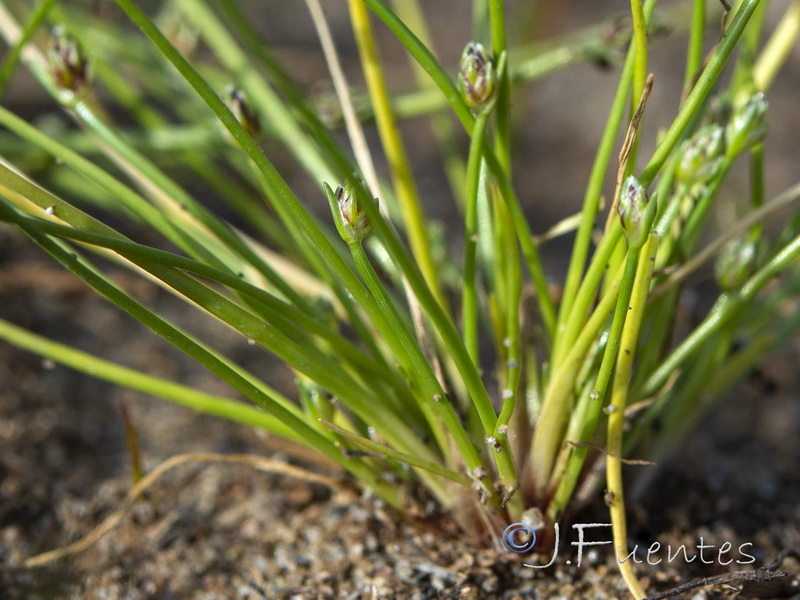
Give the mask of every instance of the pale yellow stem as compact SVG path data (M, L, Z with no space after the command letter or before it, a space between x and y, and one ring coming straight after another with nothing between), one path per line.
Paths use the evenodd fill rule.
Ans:
M609 413L606 467L607 471L607 500L611 517L615 551L617 555L619 568L624 580L635 600L640 600L647 597L633 571L631 559L623 561L619 559L627 556L627 533L621 457L625 406L626 406L633 362L643 315L646 305L658 244L658 235L651 234L641 252L629 306L629 310L621 337L613 383L611 401L607 409Z
M795 1L789 8L762 51L753 68L753 75L756 88L762 92L769 88L778 72L787 59L800 34L800 1Z
M396 194L401 206L407 234L412 252L429 287L439 302L443 302L436 268L430 251L431 247L425 227L425 222L416 188L405 149L393 111L380 56L369 19L369 14L363 0L349 0L350 16L359 51L380 137L391 171Z

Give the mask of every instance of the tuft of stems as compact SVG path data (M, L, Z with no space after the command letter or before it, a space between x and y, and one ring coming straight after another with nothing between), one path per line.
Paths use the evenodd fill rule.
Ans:
M79 279L231 386L229 397L207 393L102 360L0 320L0 338L88 374L309 445L400 512L408 509L408 487L418 487L472 531L477 512L498 532L533 508L557 523L578 498L599 498L603 469L616 547L626 545L626 508L632 500L621 470L626 458L663 459L746 372L797 334L800 319L788 310L800 292L798 187L767 200L769 91L800 32L800 2L791 3L774 32L766 32L760 0L741 0L720 38L706 2L686 0L687 37L682 98L671 117L642 115L654 81L648 73L652 33L678 8L656 13L656 0L630 0L630 19L611 40L596 26L548 45L519 46L505 26L511 17L503 0L475 0L475 39L467 41L458 65L437 60L424 5L378 0L347 1L367 94L348 89L331 31L317 2L309 2L342 105L324 107L306 92L234 1L174 0L166 14L152 14L135 0L117 0L117 5L143 36L74 5L43 0L0 7L0 35L11 50L0 68L0 94L17 69L27 68L78 128L70 133L37 128L0 106L0 221L22 232ZM543 263L540 247L557 233L541 231L530 191L516 186L514 125L524 82L582 61L602 59L618 71L615 97L596 100L608 113L579 210L553 231L575 231L568 269L562 274ZM280 358L297 388L278 390L220 353L202 334L189 334L112 282L107 269L128 269L242 335L242 342ZM452 220L442 226L427 215L439 200L423 197L403 119L433 112L431 123L453 194ZM709 313L687 334L677 326L688 275L714 258L718 297ZM377 19L398 40L415 66L415 83L403 90L382 59L373 23ZM750 187L740 198L719 193L728 175L742 161L749 165ZM284 155L312 184L293 188L271 155ZM639 133L664 128L652 157L639 159ZM762 220L779 210L796 210L778 234L769 233ZM629 562L620 572L635 599L647 596ZM313 190L327 198L331 215L319 216L310 209ZM718 210L737 217L726 231L715 230ZM612 152L627 129L618 165L611 166ZM211 196L225 205L226 218L209 208ZM381 144L371 149L365 141L372 126ZM353 148L334 130L344 120ZM605 190L605 182L616 169L618 190ZM463 253L448 239L453 231L463 238ZM711 233L716 239L700 251L699 241ZM107 223L125 223L128 238ZM123 128L108 116L125 113ZM602 196L614 193L606 215ZM633 488L638 492L655 470Z

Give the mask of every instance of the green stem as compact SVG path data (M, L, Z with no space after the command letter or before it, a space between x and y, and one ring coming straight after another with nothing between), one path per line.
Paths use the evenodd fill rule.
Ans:
M615 306L624 274L624 265L612 279L607 290L561 366L554 372L546 389L535 431L532 448L562 448L551 469L551 480L562 479L552 502L556 506L566 506L579 475L582 465L582 459L575 460L571 449L564 448L564 430L570 399L581 370L593 348L599 345L604 348L607 343L607 335L603 334L598 338ZM570 436L569 441L581 438L585 416L580 423L570 424L566 433ZM588 410L588 399L586 399L586 407L581 409L585 414Z
M648 72L647 24L642 3L642 0L630 0L633 25L633 42L635 59L633 83L632 106L634 111L644 90Z
M765 201L765 165L764 146L761 144L750 151L750 171L751 207L756 210L763 206ZM763 222L752 226L748 234L750 241L757 242L761 239L763 230Z
M684 77L683 96L687 97L702 66L703 56L703 45L706 22L706 0L694 0L692 18Z
M568 464L567 472L572 474L565 479L564 474L554 471L554 458L562 440L568 402L573 390L572 382L578 373L576 367L565 361L560 370L560 380L551 385L558 393L553 401L545 403L539 426L544 422L545 409L553 424L552 430L534 438L531 463L538 498L543 499L550 496L550 492L555 492L557 501L564 501L564 506L552 501L547 513L552 517L559 516L571 494L580 468L574 466L576 462L582 464L587 447L578 447L570 458L573 463L572 467ZM628 244L627 257L616 299L616 307L607 338L604 354L591 396L581 442L591 441L594 434L603 404L603 399L615 362L618 345L629 308L629 302L634 284L637 266L644 241L640 238ZM641 227L645 228L640 236L648 235L659 204L652 198L641 212ZM589 324L599 316L600 307L613 298L612 294L618 278L609 279L609 287ZM583 349L577 342L570 355L578 362L582 361L588 349L588 341L583 341ZM587 331L581 337L586 339Z
M634 395L639 398L638 392L644 379L655 370L658 364L664 357L668 349L674 326L674 320L670 318L665 318L664 315L676 315L681 290L679 286L675 286L658 298L653 299L651 294L650 301L652 305L648 311L646 324L647 336L646 341L639 350L636 373L632 387ZM659 268L658 262L655 268Z
M643 171L639 179L646 188L650 185L693 120L701 109L738 41L745 29L750 18L761 0L743 0L742 4L729 24L723 37L707 66L681 108L678 114L659 144Z
M430 118L430 126L439 143L445 173L457 206L462 207L465 202L466 166L461 155L456 127L448 115L434 111ZM419 0L393 0L392 4L398 15L435 54L433 41L423 12ZM445 106L435 85L416 62L409 57L419 89L411 94L428 95ZM399 119L408 118L402 109L403 95L391 101L394 111Z
M462 309L464 344L475 365L479 365L478 326L478 304L476 282L476 272L478 237L478 198L480 174L485 131L489 113L483 112L476 119L472 134L467 167L466 193L465 232L465 244Z
M474 118L453 81L425 46L386 5L382 0L363 0L370 8L400 40L408 51L438 86L467 132L471 134L474 124ZM552 333L555 323L555 306L550 294L537 248L533 241L531 231L512 186L497 157L491 148L484 148L485 159L501 190L504 201L508 203L514 225L534 282L542 314L549 333Z
M567 322L571 317L572 308L585 266L591 242L591 237L600 204L600 198L608 167L622 121L633 81L634 76L636 52L635 47L630 47L627 56L605 128L595 157L584 197L580 223L574 244L562 295L554 344L557 354L563 353L564 344L560 339ZM656 2L648 1L644 9L648 22L651 18Z
M415 456L399 452L391 448L379 444L327 421L320 419L323 425L351 442L368 450L382 455L397 461L440 476L460 484L470 489L472 481L468 476L444 467L440 464L422 460Z
M223 397L205 393L190 387L139 372L50 340L0 319L0 338L18 347L76 370L111 383L154 396L206 413L250 426L258 427L285 438L300 442L305 440L282 421L271 414L255 407Z
M648 76L648 48L647 44L648 30L648 23L645 17L642 0L630 0L633 26L633 48L635 56L631 102L631 120L638 109L640 102L642 102ZM633 139L624 162L624 178L631 175L636 171L639 146L641 137L637 132ZM621 246L619 251L613 255L610 263L612 271L616 263L614 258L618 256L620 262L622 258L622 251ZM644 111L640 115L640 119L644 120ZM642 126L640 121L639 130Z
M800 1L796 0L788 9L758 58L753 68L753 77L756 89L765 92L771 85L779 70L787 60L800 34Z
M497 83L497 95L495 107L496 118L495 137L495 151L503 171L510 175L511 166L510 115L510 81L508 67L497 73L500 77ZM489 11L492 41L492 49L494 57L499 57L507 53L506 19L505 4L504 0L489 0Z
M30 40L46 17L49 12L55 3L55 0L41 0L31 14L18 40L11 46L0 70L0 100L5 93L7 85L15 70L24 47Z
M399 244L398 240L392 236L376 208L367 196L362 196L363 204L385 241L389 251L400 266L419 301L436 328L452 358L462 378L478 414L486 435L491 435L495 429L496 417L492 404L476 366L470 357L452 321L432 295L420 273L410 262L408 256L396 248ZM509 449L501 446L502 450L494 455L500 477L506 490L514 490L517 486L516 468ZM521 495L515 494L511 499L512 509L517 512L521 511Z
M532 278L543 322L549 339L554 339L556 324L556 308L548 287L547 278L541 260L539 251L521 205L508 177L503 173L497 159L487 147L485 151L485 160L496 181L500 188L501 195L511 216L511 221L526 260L527 266Z
M508 432L508 425L515 411L520 387L522 353L521 332L522 273L519 255L519 250L509 227L506 235L501 236L503 263L505 267L505 312L504 335L498 354L501 361L499 365L501 395L503 402L494 435L502 441L506 439ZM509 213L506 206L502 206L504 219L507 227Z
M437 301L444 302L436 266L430 251L431 246L425 226L424 218L413 176L392 108L381 61L369 18L369 14L363 0L348 0L352 24L359 50L380 136L391 170L396 194L402 209L404 222L413 254L428 285Z
M628 399L634 357L638 343L642 319L646 306L658 244L658 236L651 235L643 249L638 264L627 318L622 332L612 387L612 394L608 409L609 413L608 422L606 467L607 477L607 489L610 494L609 508L612 524L615 549L625 548L625 552L617 555L627 554L627 535L622 467L622 442L625 419L624 412ZM637 599L646 597L632 569L632 561L619 561L619 568L630 591Z
M449 433L458 448L461 459L465 462L469 473L477 474L482 472L482 461L477 451L471 442L448 397L434 373L411 332L399 316L394 305L380 281L360 243L354 242L349 245L356 265L376 300L379 308L388 319L392 327L393 334L400 342L400 351L411 363L410 367L420 376L423 396L419 404L428 421L440 447L451 464ZM483 476L483 484L495 504L496 499L491 482ZM498 462L498 467L507 485L508 465ZM510 476L515 483L516 474L512 471Z
M628 311L640 254L642 248L629 248L612 321L608 334L608 339L602 361L592 391L580 442L592 441L604 403L604 399L617 357L621 335ZM545 491L549 484L555 493L548 509L548 516L555 521L559 519L573 490L588 449L586 446L577 446L570 457L563 475L557 473L548 481L556 448L547 448L548 454L539 461L531 462L535 466L539 466L540 470L535 472L537 484L537 498L546 498ZM535 458L537 449L535 444L532 451ZM548 463L544 463L544 458L549 458Z
M622 228L616 220L611 228L603 237L596 251L590 266L583 279L573 302L571 311L567 314L556 341L551 357L553 372L563 363L565 357L572 349L575 340L583 329L586 319L595 297L600 289L600 284L603 278L608 272L608 263L611 256L617 247L623 232Z
M657 393L669 379L670 375L694 355L702 343L713 335L735 315L739 307L750 302L761 289L776 275L800 255L800 237L796 237L787 244L766 264L759 269L746 283L736 295L721 295L714 308L700 325L682 342L647 380L640 393L642 398L650 397Z
M377 308L389 323L391 331L383 332L386 336L401 363L409 373L415 373L421 381L423 398L418 402L436 438L439 447L448 458L449 464L453 462L448 453L450 446L447 431L452 435L464 460L471 471L481 464L481 460L476 450L469 440L454 411L451 404L407 324L400 315L377 275L360 243L354 242L349 245L357 268L376 301ZM443 418L445 427L439 422L439 418Z
M504 259L499 267L502 275L495 280L501 285L495 292L500 312L505 318L502 346L498 350L498 356L503 362L497 367L500 374L503 404L494 432L495 437L502 441L507 441L508 423L515 408L519 384L520 340L520 329L519 316L521 296L521 272L517 244L512 242L515 234L514 219L507 199L505 205L494 202L494 225L495 244ZM501 65L498 69L497 96L495 103L495 152L505 178L511 181L511 93L508 57L505 0L489 0L489 13L493 53ZM554 309L553 313L544 315L549 333L552 333ZM547 313L549 307L544 307L543 313Z
M282 328L289 337L299 337L309 333L318 337L330 346L333 356L344 358L359 373L365 385L374 385L376 376L383 382L388 383L403 399L406 383L383 365L366 356L347 339L285 302L235 276L193 260L131 242L63 202L54 203L48 196L36 202L41 208L49 207L63 220L70 223L74 227L66 227L53 223L38 221L30 221L42 232L112 250L139 266L145 261L182 270L222 284L252 300L256 307L262 308L262 313L275 321L277 327ZM4 171L0 164L0 183L29 198L35 197L35 191L24 185L25 180L13 181L13 173Z
M436 329L452 358L465 385L478 414L486 435L491 435L495 428L496 414L477 368L470 357L451 318L433 296L418 268L412 261L370 197L367 190L358 181L351 181L352 185L359 190L359 201L386 245L387 250L406 277L411 288ZM510 452L502 451L494 455L504 487L509 490L516 489L516 469ZM512 505L521 502L521 497L517 495L511 498Z
M346 460L332 442L266 393L212 352L149 310L115 286L88 265L80 258L38 231L24 218L4 203L0 203L0 218L16 224L54 258L102 295L157 333L184 353L196 360L240 392L257 405L265 409L292 429L310 445L346 468L367 485L371 486L383 497L399 507L399 499L395 489L386 483L374 480L364 464L359 461Z

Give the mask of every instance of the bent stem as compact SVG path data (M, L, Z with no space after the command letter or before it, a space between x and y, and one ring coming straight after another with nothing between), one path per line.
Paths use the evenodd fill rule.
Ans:
M346 460L330 440L304 422L299 416L278 402L247 376L228 364L225 360L123 292L84 260L65 246L39 231L34 221L21 215L4 202L0 202L0 219L14 223L64 266L102 295L196 360L258 405L266 410L295 431L309 444L350 471L366 484L371 486L392 505L400 508L401 502L396 490L386 482L375 480L362 461Z
M18 347L78 371L123 387L161 398L196 410L250 426L258 427L285 438L300 442L304 439L279 419L269 413L255 407L223 397L205 393L177 383L148 375L50 340L0 319L0 338Z

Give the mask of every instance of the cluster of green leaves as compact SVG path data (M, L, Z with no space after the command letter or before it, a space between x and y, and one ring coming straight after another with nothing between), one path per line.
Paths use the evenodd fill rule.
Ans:
M743 0L733 6L722 36L710 26L705 1L692 1L684 99L650 159L640 167L637 136L648 91L648 30L682 12L657 14L655 0L632 0L630 25L613 40L596 28L544 49L508 49L503 1L475 2L476 31L490 30L490 45L469 44L458 74L438 63L417 1L348 0L369 94L352 102L346 85L340 86L337 106L355 148L354 156L338 141L329 122L263 42L234 1L171 0L153 21L131 0L116 0L129 20L102 18L74 6L43 0L0 7L0 31L10 48L0 76L4 88L19 61L78 123L77 131L42 122L37 128L0 106L0 220L13 224L88 285L223 379L252 404L214 396L106 362L0 321L0 338L82 371L306 444L335 461L396 508L406 502L397 481L415 478L446 508L466 495L487 502L499 516L516 520L533 505L557 521L587 473L590 447L605 446L615 532L623 540L621 456L661 458L745 372L797 332L800 320L782 310L798 293L797 277L761 291L800 254L800 212L777 237L769 240L759 220L797 197L794 192L764 203L764 145L767 91L797 34L800 4L795 1L766 45L761 43L766 2ZM510 86L575 62L620 56L620 79L578 216L568 221L577 231L563 289L556 299L535 239L512 181ZM168 289L284 361L297 375L297 403L126 293L103 273L106 261L116 262ZM456 208L464 218L464 257L450 257L424 213L397 119L426 112L441 146ZM742 156L748 157L753 189L734 230L702 252L699 244L723 180ZM728 241L718 263L719 297L706 318L683 339L674 341L684 278ZM418 73L418 90L391 98L371 25L375 16L404 44ZM276 147L290 154L328 200L334 217L313 215L269 160ZM162 236L171 252L127 238L89 213L114 213ZM389 181L379 181L359 140L367 117L373 117L389 164ZM248 228L238 228L215 214L181 182L217 195ZM598 225L604 179L619 167L617 189L605 226ZM328 35L318 3L308 0L324 43ZM629 131L619 165L611 160L617 138ZM458 124L469 138L469 152L460 156ZM44 22L58 23L61 28L48 43ZM717 45L704 63L704 45L712 35ZM131 126L118 126L110 115L122 111ZM537 310L526 312L528 280ZM326 55L336 75L336 56L329 43ZM273 141L264 152L257 135ZM719 83L729 64L729 83Z

